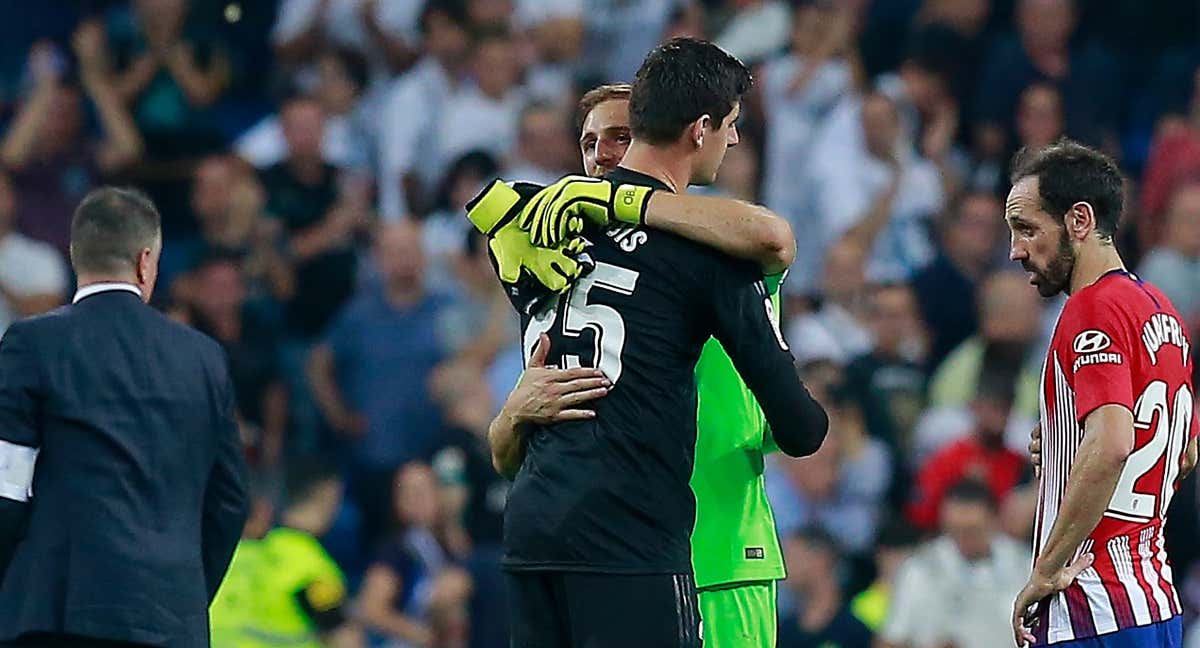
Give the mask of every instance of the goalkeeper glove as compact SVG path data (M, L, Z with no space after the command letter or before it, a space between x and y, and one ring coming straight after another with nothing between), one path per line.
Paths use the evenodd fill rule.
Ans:
M567 176L539 191L521 211L519 218L520 227L528 232L534 244L540 246L554 246L582 230L584 219L602 227L616 222L634 225L643 225L649 198L654 190L649 187L625 184L617 186L606 180L580 176Z
M488 235L490 249L497 265L497 272L502 282L516 285L524 270L553 293L565 292L575 280L591 268L578 258L586 243L579 237L565 244L552 247L537 247L532 244L528 233L519 228L516 217L523 198L514 188L499 180L495 180L467 205L469 219L478 230Z

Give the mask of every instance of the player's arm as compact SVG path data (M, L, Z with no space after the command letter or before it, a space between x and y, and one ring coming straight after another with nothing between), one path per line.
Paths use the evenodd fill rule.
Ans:
M39 376L36 351L23 334L22 324L18 322L9 328L0 342L0 582L24 533L31 499L35 460L41 444L41 434L37 423Z
M1197 465L1198 455L1197 436L1192 436L1186 447L1178 479L1181 482L1190 475Z
M789 267L795 258L796 242L791 227L786 220L765 207L734 199L699 196L658 191L650 195L645 215L645 226L663 230L720 250L726 254L758 263L765 274L779 273Z
M1134 433L1132 412L1123 405L1109 404L1095 409L1085 419L1084 434L1068 476L1065 496L1057 517L1041 553L1035 560L1034 575L1050 576L1060 571L1099 522L1111 499L1126 461L1133 448Z
M802 383L795 367L794 360L780 330L769 293L758 271L744 263L729 262L717 264L711 277L713 313L713 333L728 353L738 372L759 402L771 431L771 437L779 449L790 456L807 456L819 449L828 429L828 416Z
M544 425L563 421L589 419L595 416L595 411L579 407L584 403L606 395L611 384L599 369L583 367L563 370L544 366L550 345L548 336L542 334L531 356L528 367L489 427L488 438L494 468L505 478L513 479L524 461L526 433L531 425Z

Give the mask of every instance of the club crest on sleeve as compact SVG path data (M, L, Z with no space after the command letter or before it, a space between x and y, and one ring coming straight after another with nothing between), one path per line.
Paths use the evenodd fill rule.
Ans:
M1082 332L1075 337L1073 344L1073 348L1076 353L1081 354L1095 353L1103 350L1107 348L1111 345L1111 339L1107 334L1100 330L1090 329Z

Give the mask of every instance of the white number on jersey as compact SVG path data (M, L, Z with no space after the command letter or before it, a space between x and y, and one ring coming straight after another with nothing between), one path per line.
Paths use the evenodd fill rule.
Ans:
M630 296L635 288L639 273L628 269L599 261L592 272L578 280L567 295L567 305L562 323L562 333L564 337L577 338L587 329L593 329L595 343L594 350L595 364L615 386L622 372L622 354L625 342L625 325L620 313L609 306L587 302L592 289L607 290ZM523 337L524 358L527 363L540 334L553 328L557 315L557 302L554 307L547 308L529 322ZM582 366L580 356L568 354L562 357L566 369Z
M1193 413L1193 396L1186 383L1175 393L1173 407L1168 404L1168 385L1159 379L1150 383L1136 402L1134 408L1134 426L1138 429L1149 429L1157 413L1157 424L1152 438L1148 443L1131 453L1121 474L1106 514L1116 518L1144 522L1156 517L1165 517L1174 489L1174 482L1178 476L1180 462L1190 431ZM1158 465L1160 461L1165 461L1162 482L1157 490L1150 493L1134 490L1139 479Z

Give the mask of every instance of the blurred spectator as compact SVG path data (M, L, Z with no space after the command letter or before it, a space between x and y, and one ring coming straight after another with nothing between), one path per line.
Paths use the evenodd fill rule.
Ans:
M1015 539L1028 546L1033 546L1034 538L1034 532L1037 504L1039 498L1037 481L1030 481L1017 486L1009 492L1000 505L999 516L1001 530L1010 537ZM1172 562L1178 566L1178 560L1173 554Z
M231 73L229 57L217 35L202 23L189 17L191 6L186 0L134 0L131 12L120 12L110 26L117 71L115 90L132 112L146 144L147 157L153 160L172 160L211 153L223 146L223 137L207 108L217 101L229 85Z
M187 291L189 323L219 342L226 352L236 400L236 410L244 442L247 446L251 465L259 471L271 472L277 467L283 453L285 428L287 423L287 392L278 362L277 331L255 311L248 307L246 286L238 257L227 253L214 253L202 262L189 274Z
M457 157L471 150L483 150L502 160L515 148L521 111L526 101L524 91L519 85L522 70L513 36L506 32L492 31L477 36L470 63L475 83L461 85L450 96L441 110L435 127L433 156L422 161L422 172L426 174L426 186L434 186L435 182Z
M442 123L441 117L450 98L465 81L470 72L471 43L465 7L455 0L430 0L422 9L419 20L424 56L417 64L389 87L381 103L375 135L379 142L379 174L378 179L380 212L384 218L392 220L423 211L425 187L434 186L438 178L430 167L437 153L436 131Z
M68 273L64 260L57 250L43 242L32 239L14 230L19 200L11 178L7 173L0 172L0 335L15 320L49 311L62 303L68 288Z
M986 484L996 502L1003 502L1008 494L1021 482L1032 476L1027 458L1005 446L1005 436L1009 413L1012 406L1012 386L1011 374L985 369L971 405L974 425L969 436L947 443L919 467L913 497L907 508L908 519L920 529L930 530L935 527L943 498L952 486L968 477Z
M572 140L569 118L563 109L553 104L535 101L524 107L520 113L514 154L506 163L503 177L508 181L517 181L548 185L569 173L578 171L576 144Z
M220 251L238 257L252 297L261 297L267 294L283 295L292 290L293 277L290 268L274 244L280 228L278 223L263 218L266 195L252 167L237 158L225 155L217 155L202 159L194 170L188 205L199 230L196 238L177 238L164 248L159 270L159 282L176 290L172 283L177 276L194 266L210 252Z
M830 432L818 453L799 460L776 458L774 463L780 470L767 472L767 485L769 496L774 505L777 526L784 535L806 527L819 527L834 537L842 549L851 554L860 554L868 550L874 539L886 491L891 482L892 459L887 448L882 442L867 435L859 406L847 396L842 386L832 387L825 403L830 416Z
M357 262L352 246L353 238L367 223L370 204L369 189L345 176L340 180L336 168L321 159L321 146L324 118L319 104L310 99L296 98L286 103L281 111L281 121L288 148L288 157L262 172L260 178L267 195L266 214L282 226L286 258L291 259L294 280L291 293L278 295L286 302L286 318L290 336L309 341L322 333L330 320L354 289Z
M1117 63L1109 51L1096 41L1071 41L1076 31L1078 14L1075 0L1018 0L1016 7L1016 33L995 40L981 68L973 107L976 148L987 157L1002 154L1007 131L1017 110L1021 90L1036 81L1046 81L1056 85L1067 100L1064 107L1065 131L1073 138L1094 145L1116 146L1115 129L1120 107L1121 80Z
M979 69L987 50L992 34L986 29L992 13L993 0L924 0L912 25L918 29L931 26L947 29L960 39L957 52L962 61L959 70L965 72L956 78L958 87L955 93L960 104L967 105L975 87L975 80L969 71Z
M143 150L143 142L114 85L108 65L103 29L95 22L82 23L74 35L72 43L80 63L79 76L83 90L66 81L62 55L48 41L39 41L31 48L27 63L33 86L0 142L0 159L11 172L21 195L17 228L24 234L51 244L64 256L68 254L70 220L74 209L83 195L97 183L99 177L113 174L139 159ZM98 117L103 137L97 141L84 133L84 96L89 99Z
M860 125L864 154L855 156L856 162L852 167L828 164L825 159L812 165L808 182L813 194L814 214L819 218L821 235L810 237L822 244L847 236L856 239L870 251L865 274L871 281L906 281L933 259L934 251L929 235L929 218L941 210L943 198L942 187L937 169L926 160L916 155L905 140L896 103L881 92L868 94L861 102Z
M729 148L720 168L720 172L713 183L705 186L689 187L689 193L718 196L751 202L758 202L759 189L759 164L756 143L749 135L740 135L740 145Z
M474 586L470 604L471 645L476 648L502 648L508 646L508 612L505 585L500 568L503 514L510 484L493 468L487 434L496 407L489 386L477 370L467 365L459 365L451 371L441 371L434 381L435 398L445 410L446 425L442 434L442 445L433 455L432 463L441 484L444 536L452 551L468 570Z
M318 56L316 62L317 80L311 95L321 106L326 118L321 139L322 158L326 162L340 168L367 166L370 145L366 127L362 124L363 116L357 109L360 105L359 101L366 89L367 79L366 61L352 50L327 50ZM239 137L234 146L238 155L258 168L265 168L278 163L286 157L288 147L279 116L272 115L265 118Z
M466 204L482 190L487 182L500 175L501 169L494 157L482 151L472 151L458 158L448 171L435 198L432 211L424 218L422 230L424 251L428 262L428 281L430 286L436 290L448 292L458 287L455 265L462 252L466 238L473 229L469 221L465 218ZM495 284L494 273L490 281Z
M987 487L976 482L964 481L947 492L940 509L940 526L942 535L926 544L901 565L896 575L887 619L879 633L879 646L886 648L929 648L945 646L980 648L1011 648L1012 638L1009 623L1012 601L1023 586L1032 558L1027 548L997 532L995 504Z
M426 387L432 372L445 356L445 348L437 327L448 300L425 291L419 226L410 222L385 225L377 232L373 258L381 274L380 281L367 283L330 326L324 342L315 347L309 360L308 375L315 397L326 420L348 447L351 472L350 494L363 511L367 542L375 540L387 516L388 483L397 465L429 454L436 446L441 419Z
M783 586L790 590L795 599L794 609L780 609L778 647L783 648L806 648L812 646L827 648L855 648L868 646L872 635L863 623L852 614L842 588L840 574L841 558L837 544L828 534L818 529L808 529L788 536L784 541L784 552L789 571Z
M586 73L604 83L630 82L648 52L660 42L674 12L680 4L677 0L641 0L635 3L624 0L585 0L585 50L590 55L585 57Z
M393 515L398 524L395 535L384 545L366 574L359 602L361 619L368 628L383 639L386 646L462 646L467 630L467 603L472 585L469 576L462 570L454 566L432 531L441 516L435 474L428 465L418 462L405 464L395 471L391 491L393 499Z
M1167 207L1164 234L1159 245L1148 251L1138 267L1138 273L1142 279L1152 283L1163 291L1184 317L1189 327L1194 330L1200 323L1200 294L1196 291L1200 283L1200 181L1182 185L1173 193Z
M937 367L951 351L978 330L976 294L979 282L994 264L995 253L1003 221L1003 208L997 199L989 193L979 192L964 195L943 216L938 257L914 278L913 285L921 310L921 315L931 335L927 367Z
M320 539L331 527L342 502L342 483L330 468L314 463L303 463L291 466L287 479L287 504L280 517L280 525L260 537L252 527L271 516L270 497L257 497L255 509L210 611L213 648L232 648L256 644L265 636L290 645L320 645L332 648L351 648L363 645L361 633L350 621L346 580L341 569L322 546Z
M869 325L874 341L870 351L854 358L846 368L846 386L849 394L862 406L867 428L871 435L884 441L896 451L907 446L907 436L924 406L926 377L923 370L926 341L912 289L903 284L877 286L871 295Z
M1140 244L1147 248L1157 245L1162 238L1163 216L1171 196L1179 185L1200 180L1200 68L1196 68L1192 78L1189 107L1185 116L1171 115L1164 118L1159 124L1151 149L1144 174L1140 204L1142 217L1136 225Z
M559 105L570 105L574 98L574 84L583 51L584 31L584 2L580 0L523 0L515 3L514 26L525 42L532 46L534 54L526 75L526 80L531 96Z
M895 516L882 526L876 540L874 553L875 579L866 589L856 595L851 602L851 609L855 617L864 623L872 633L878 632L886 619L896 572L918 546L921 535L899 516Z
M869 351L871 347L870 337L866 324L866 303L867 292L863 269L866 262L867 249L861 242L849 237L833 244L827 251L822 281L822 297L819 307L811 312L792 316L786 335L797 362L804 363L814 359L827 359L843 365L852 358Z
M789 3L779 0L733 0L724 4L732 6L733 14L713 42L750 66L783 49L787 44L789 37L789 27L792 18Z
M792 222L793 230L800 232L805 223L807 193L795 177L809 165L813 136L820 122L853 87L852 64L846 60L849 50L850 14L819 3L808 3L796 9L792 24L790 52L764 64L757 86L763 97L763 110L766 123L765 132L763 203Z
M1004 271L991 275L983 283L979 299L979 331L956 347L937 368L930 381L930 405L934 407L965 407L977 391L985 367L1000 367L1014 374L1015 384L1013 395L1014 412L1028 418L1037 417L1039 379L1043 349L1034 348L1039 331L1039 322L1042 306L1035 290L1023 274Z
M439 326L440 337L449 353L456 356L455 360L470 362L477 371L489 365L501 348L515 343L520 334L519 322L503 289L496 280L485 236L472 229L464 235L462 247L454 259L457 283L452 293L456 298L443 314ZM514 385L518 376L512 376Z
M406 70L416 61L419 51L418 17L423 5L420 0L282 0L271 36L279 61L290 64L311 63L313 55L331 47L353 51L367 61L371 84L381 84L393 76Z
M1050 82L1039 81L1031 84L1022 91L1017 107L1015 121L1016 141L997 157L976 161L971 181L973 187L982 192L1008 192L1008 165L1016 151L1023 147L1034 150L1044 147L1060 139L1064 133L1063 97L1058 88Z

